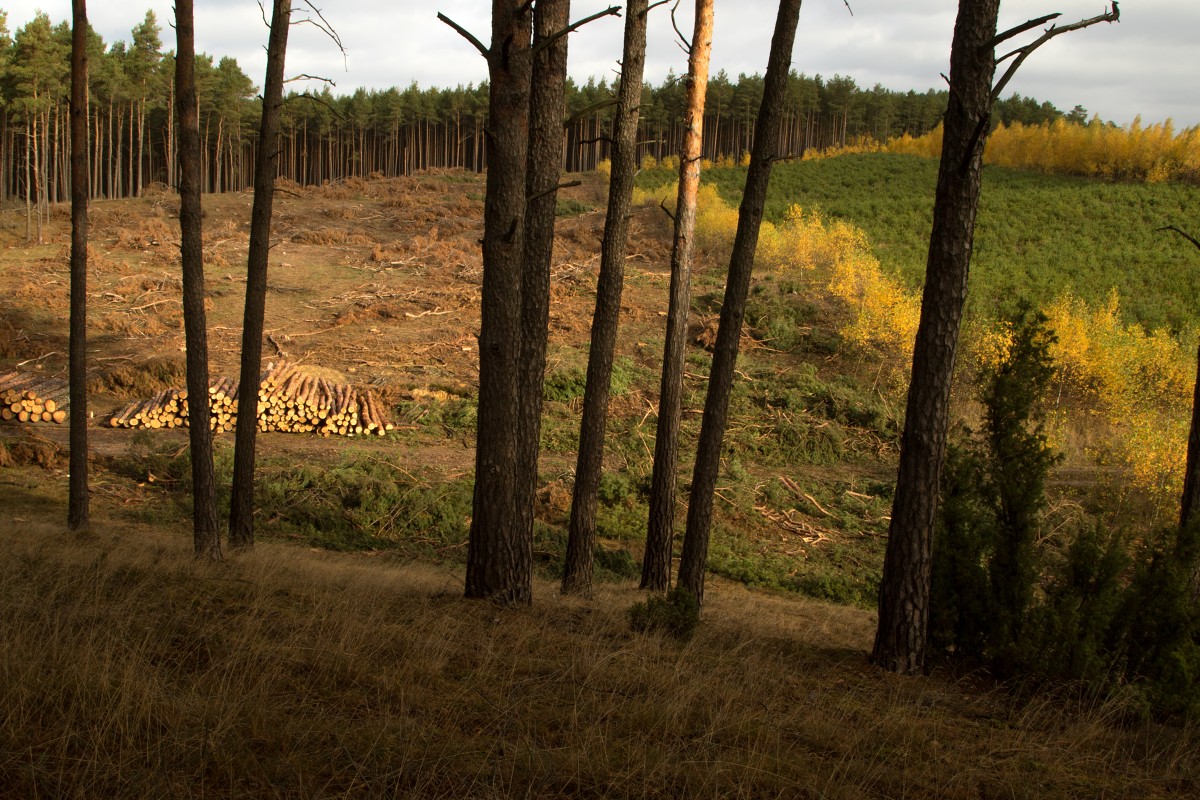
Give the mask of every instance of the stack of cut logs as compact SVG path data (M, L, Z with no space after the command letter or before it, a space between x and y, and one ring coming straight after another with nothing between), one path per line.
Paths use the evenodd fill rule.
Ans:
M261 431L314 432L323 436L338 435L382 435L394 427L386 419L379 401L370 390L359 390L350 385L333 382L291 364L282 363L268 367L259 380L257 422ZM188 425L187 391L180 389L168 389L149 399L133 403L114 413L109 422L112 427L170 428ZM229 378L219 378L210 385L210 429L220 432L234 430L237 421L238 382Z
M61 424L67 420L66 404L68 384L63 380L10 372L0 376L0 398L3 402L0 412L2 420L16 420L22 422L47 422Z

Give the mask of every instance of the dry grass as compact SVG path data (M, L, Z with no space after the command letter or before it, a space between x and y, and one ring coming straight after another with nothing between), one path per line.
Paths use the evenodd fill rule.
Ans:
M1129 722L1118 707L1041 698L1026 706L969 680L899 678L872 670L864 660L873 622L866 612L717 585L699 633L688 643L630 632L623 612L638 596L632 589L607 587L593 602L562 598L542 583L533 609L505 610L460 598L460 576L434 568L271 545L217 566L192 562L185 535L97 523L98 533L81 539L27 510L23 519L6 519L8 556L0 562L5 599L0 615L0 795L7 797L825 797L1170 797L1194 791L1200 772L1196 731Z

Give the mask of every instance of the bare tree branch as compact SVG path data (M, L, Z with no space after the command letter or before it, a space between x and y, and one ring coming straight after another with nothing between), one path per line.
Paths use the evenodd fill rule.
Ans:
M579 140L576 145L579 147L602 142L606 142L611 145L614 141L608 136L600 136L589 139Z
M649 5L647 9L647 13L657 7L665 4L672 1L670 0L659 0Z
M1055 12L1044 16L1030 20L995 36L985 46L993 48L1005 41L1033 28L1055 19L1061 16L1061 12Z
M555 192L561 189L570 188L582 185L582 180L571 180L552 187L536 195L527 198L525 202L530 203Z
M683 33L678 26L676 21L675 14L678 8L679 0L676 1L671 11L671 23L680 41L678 43L686 54L690 56L692 48L692 43Z
M324 17L322 11L314 6L310 0L300 0L316 18L310 17L292 20L288 23L292 25L310 24L322 31L332 40L342 54L344 62L347 54L343 43L335 29ZM287 79L285 83L296 80L305 79L321 80L335 86L337 85L331 80L314 76L298 76L297 78ZM264 25L269 28L270 24L265 11L263 0L258 0L258 4Z
M308 23L314 26L332 40L342 54L345 66L347 52L341 39L336 30L323 15L322 11L314 5L311 0L302 0L303 4L316 17L310 16L290 22L295 25Z
M485 59L490 58L490 52L476 37L460 25L449 18L442 13L438 11L437 18L452 28L462 36L476 48Z
M538 43L532 50L532 54L535 55L561 38L578 29L588 23L606 16L620 16L621 8L617 6L611 6L608 8L600 11L580 20L557 32Z
M347 118L341 111L318 96L306 92L299 94L293 94L284 98L283 102L285 105L290 102L297 100L307 100L322 106L332 114L337 119L344 122Z
M1026 58L1038 48L1053 38L1064 33L1085 28L1101 22L1118 22L1120 14L1117 1L1113 0L1110 10L1099 15L1073 24L1061 27L1053 25L1036 40L1001 57L996 59L997 65L1014 56L1013 61L993 89L991 95L993 100L999 97L1004 88ZM1007 32L1001 36L1006 37L1017 33Z
M848 1L849 0L844 0L844 3L851 16L855 16L852 9Z
M1169 225L1154 229L1155 232L1166 231L1172 231L1184 237L1199 249L1200 249L1200 241L1188 233L1173 225Z
M320 76L313 75L305 73L301 73L289 78L285 79L285 83L309 80L314 80L322 82L334 87L336 87L336 82L332 79Z
M617 98L609 98L587 106L571 116L563 123L565 128L585 117L593 113L616 104Z

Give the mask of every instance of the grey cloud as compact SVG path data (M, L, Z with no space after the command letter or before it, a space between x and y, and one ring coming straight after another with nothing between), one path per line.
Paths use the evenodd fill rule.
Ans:
M1146 122L1173 117L1179 127L1200 124L1196 84L1200 71L1200 4L1194 0L1124 0L1121 24L1094 28L1058 38L1028 60L1005 94L1017 91L1068 109L1078 103L1107 120L1125 123L1141 112ZM308 25L293 29L287 70L333 77L340 93L361 86L378 89L417 82L423 86L475 83L487 78L483 61L468 43L435 18L440 9L487 42L490 3L485 0L438 0L434 3L367 0L335 4L318 2L347 45L347 59ZM792 67L807 74L848 75L865 88L878 83L890 89L923 91L944 86L940 74L947 71L956 4L951 0L851 0L852 17L841 0L809 0L804 5ZM261 83L266 35L257 5L249 0L197 0L197 45L210 54L234 56L254 81ZM763 71L776 5L772 0L717 0L712 71L723 68L731 75ZM607 18L588 25L571 39L571 72L574 78L612 77L620 55L622 20ZM126 38L149 6L155 10L170 48L172 5L169 0L148 0L143 6L111 2L93 4L91 20L107 41ZM657 83L671 70L685 72L687 60L675 43L667 6L653 11L646 77ZM1064 23L1095 15L1104 8L1103 0L1004 0L1000 27L1008 27L1051 11L1062 11ZM8 2L10 29L24 24L37 6L45 9L55 21L69 19L70 0ZM609 5L603 0L575 0L573 15L578 18ZM681 9L679 27L690 31L692 17Z

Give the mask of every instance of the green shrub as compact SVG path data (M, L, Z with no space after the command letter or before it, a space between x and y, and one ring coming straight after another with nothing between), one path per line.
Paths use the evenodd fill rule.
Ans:
M1124 578L1130 561L1128 544L1120 534L1107 532L1100 524L1080 530L1070 543L1062 560L1049 576L1043 589L1044 599L1033 609L1022 654L1028 670L1039 677L1062 681L1079 681L1098 686L1110 678L1114 665L1113 630L1121 615L1126 593Z
M556 371L548 375L544 380L543 391L545 400L566 403L584 396L586 382L586 375L583 370L574 368Z
M636 603L628 610L627 615L632 629L638 632L657 631L666 633L680 640L686 640L691 637L699 623L699 605L694 595L685 588L677 586L666 595L651 595L644 601Z
M626 581L638 578L641 572L640 564L636 561L629 551L621 548L607 548L598 544L594 551L594 564L596 576L598 580Z
M943 502L934 554L931 640L964 655L982 659L1001 674L1012 674L1022 668L1025 629L1039 572L1034 550L1041 512L1045 504L1045 480L1059 457L1049 449L1037 409L1053 374L1049 347L1055 340L1044 315L1021 308L1011 321L1013 336L1007 356L982 374L983 432L959 450L950 452L943 474Z
M556 203L555 215L559 217L567 217L576 216L592 210L592 207L578 200L570 198L559 198Z
M1063 551L1036 544L1047 474L1056 460L1037 424L1037 398L1051 377L1048 350L1052 337L1041 315L1028 315L1022 308L1013 320L1013 341L1007 358L988 375L982 398L985 409L983 434L949 450L943 477L942 498L935 541L929 637L933 648L986 666L998 675L1033 681L1068 681L1105 691L1123 683L1132 687L1150 713L1167 716L1200 714L1200 610L1197 605L1200 558L1200 519L1183 529L1163 531L1141 550L1130 579L1131 549L1124 537L1098 526L1079 529Z
M1197 571L1200 566L1200 518L1194 518L1186 528L1164 531L1149 545L1128 591L1122 610L1122 626L1118 637L1124 652L1126 679L1141 686L1151 710L1163 715L1200 715L1200 608L1197 604Z

